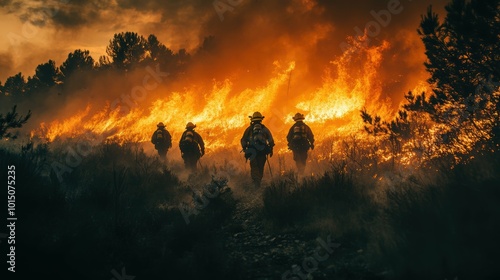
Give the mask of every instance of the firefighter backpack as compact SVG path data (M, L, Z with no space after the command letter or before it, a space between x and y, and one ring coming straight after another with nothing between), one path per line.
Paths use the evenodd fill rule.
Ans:
M303 124L295 124L292 130L292 138L290 144L290 148L293 150L305 150L309 149L310 145L307 137L306 126Z
M195 140L195 136L194 131L190 130L186 130L188 131L185 131L180 142L180 146L179 146L182 153L190 153L198 151L199 152L198 144Z

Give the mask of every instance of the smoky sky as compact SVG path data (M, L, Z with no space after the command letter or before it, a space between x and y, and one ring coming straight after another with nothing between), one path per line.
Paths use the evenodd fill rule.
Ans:
M442 7L448 1L440 0L403 0L399 1L383 0L342 1L338 0L278 0L274 1L250 0L229 1L225 0L216 1L196 0L174 1L149 0L141 1L122 0L112 1L108 0L100 1L68 0L16 1L5 1L0 1L0 7L6 8L9 13L16 13L25 20L43 19L52 24L64 28L75 28L87 24L99 24L98 21L104 19L106 14L119 13L129 9L144 12L160 12L163 16L162 20L172 19L196 21L205 15L209 15L209 21L213 19L219 19L214 7L217 2L225 4L233 10L225 13L225 19L232 22L244 20L245 17L236 18L235 14L241 15L246 13L252 16L256 16L255 11L261 16L269 16L279 19L291 7L301 5L315 7L315 20L326 20L330 21L342 29L365 24L370 18L370 10L378 11L386 8L390 2L399 3L405 12L394 18L400 28L410 23L415 23L415 18L419 18L428 6L432 4L437 7ZM190 10L188 19L178 18L180 10ZM293 16L308 16L297 11ZM228 3L232 2L239 3L234 6ZM394 26L388 29L398 28ZM316 13L320 9L320 14Z
M446 1L440 0L365 0L361 1L321 0L289 0L267 1L262 0L220 1L193 0L181 1L150 0L142 1L122 0L106 1L61 0L19 1L0 1L1 12L14 15L21 20L50 31L43 40L52 44L59 50L85 49L96 38L108 34L131 31L144 35L155 34L164 43L175 51L182 47L194 54L207 36L214 36L209 46L211 53L192 65L191 74L208 78L223 79L238 73L244 75L242 87L264 83L275 69L273 62L296 61L297 79L303 79L312 84L320 82L326 66L343 52L340 45L347 37L356 35L355 27L364 30L367 24L376 20L373 15L387 10L390 3L398 6L401 12L391 15L386 22L370 40L370 44L376 45L385 40L391 44L381 66L380 77L390 97L400 96L426 74L422 64L425 60L424 49L416 31L422 15L430 4L441 14ZM29 57L33 71L37 64L45 63L54 48L36 51L43 59L37 61L29 51L18 55ZM2 67L0 79L4 81L7 73L13 75L21 70L3 66L9 61L7 54L0 56ZM52 56L60 66L67 53L58 53ZM214 4L222 4L230 9L223 13L217 12ZM107 43L101 39L94 48L100 48L103 54Z
M5 53L0 53L0 76L6 76L10 74L15 70L11 68L13 63L12 58L9 54Z

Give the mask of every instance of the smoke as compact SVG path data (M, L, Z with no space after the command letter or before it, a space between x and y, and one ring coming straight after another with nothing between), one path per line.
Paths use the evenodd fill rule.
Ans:
M13 60L12 56L8 53L0 53L0 76L5 76L9 74L14 71L16 70L12 69L13 61Z
M221 12L214 5L217 1L192 0L188 1L62 1L46 0L42 1L26 1L21 6L15 1L2 1L2 12L16 15L22 23L36 26L43 35L43 43L37 44L42 36L35 36L21 46L22 52L17 52L13 60L34 63L32 69L52 57L59 66L70 51L78 48L90 49L94 59L105 53L105 48L115 32L134 31L144 36L156 34L160 41L175 52L184 47L192 54L192 62L182 79L170 80L147 94L147 98L135 105L147 111L157 98L169 99L173 91L194 92L200 101L194 104L199 112L206 104L206 93L213 90L214 84L223 84L226 79L231 83L230 96L249 94L255 94L268 86L272 77L281 76L291 63L295 61L295 68L287 79L280 78L280 88L273 90L279 97L273 106L284 105L278 110L295 110L294 104L311 99L319 90L326 91L328 87L323 86L326 80L335 78L337 69L334 65L338 62L344 50L342 44L366 29L369 37L368 47L377 47L389 43L383 49L373 86L380 87L383 101L388 99L394 109L398 106L405 92L414 88L428 77L422 64L425 60L424 48L416 32L422 15L431 3L440 13L445 3L437 0L411 1L358 1L354 4L345 1L303 0L262 1L258 0L227 1L221 0L229 9ZM33 119L39 117L47 122L68 117L83 109L90 100L95 111L105 108L117 99L123 104L122 94L128 94L144 77L144 69L138 69L124 79L122 73L108 73L106 77L96 76L76 78L66 84L62 92L46 96L32 97L31 104L44 104L44 108L54 108L43 112L34 112ZM363 74L364 62L359 59L350 63L349 74L355 78ZM393 10L400 11L378 19L374 15L384 15ZM283 112L277 117L285 117L291 112ZM254 104L253 108L259 111L259 104ZM252 111L241 112L243 117ZM82 88L82 80L89 82Z
M266 79L274 69L273 61L287 62L291 60L296 61L293 89L298 89L295 93L303 92L320 84L326 68L342 54L341 44L349 36L357 35L355 28L363 30L369 22L376 21L372 14L388 9L388 3L397 2L401 12L393 15L370 41L370 45L377 45L384 41L388 41L390 45L384 56L379 77L386 96L393 98L396 105L404 92L413 89L415 82L426 78L423 66L425 58L423 45L416 33L421 16L430 4L442 6L442 1L356 1L356 4L343 1L322 1L291 0L287 1L244 1L233 10L224 14L224 21L220 21L219 17L212 17L206 24L202 34L215 36L214 51L215 64L202 62L199 66L198 76L209 73L216 78L220 78L232 71L239 70L244 76L243 80L250 80L251 85L259 82L257 75Z
M139 1L122 0L118 1L45 0L43 1L24 1L22 5L15 1L2 1L3 11L7 13L16 14L23 23L30 23L36 26L50 31L50 37L42 38L59 46L73 46L78 42L82 48L89 46L102 48L100 54L104 54L105 45L114 33L125 31L134 31L144 35L156 34L162 42L173 49L186 48L192 51L202 44L205 37L215 36L217 43L218 68L234 70L236 64L243 68L251 68L257 70L272 70L272 62L277 59L293 59L313 77L321 76L325 64L341 52L339 44L357 33L353 30L357 27L363 30L366 24L373 20L372 11L376 12L387 9L388 3L398 2L403 12L392 16L391 21L380 32L373 41L389 40L395 47L401 46L401 42L412 38L412 45L417 49L422 48L415 33L421 16L431 3L441 9L444 4L442 0L407 1L374 1L366 0L353 3L338 0L334 1L294 0L268 1L251 0L231 1L239 4L233 7L224 0L217 1L232 7L223 13L224 18L222 22L214 5L215 1L192 0L188 1L161 1L157 0ZM402 48L395 48L390 51L394 54L406 54ZM103 40L102 34L107 34L107 40ZM420 65L424 54L420 54Z

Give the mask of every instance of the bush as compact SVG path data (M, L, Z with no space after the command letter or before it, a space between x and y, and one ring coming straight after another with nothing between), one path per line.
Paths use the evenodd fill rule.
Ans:
M419 189L411 188L404 188L387 192L388 204L385 211L388 223L393 230L393 246L387 246L382 260L391 266L397 278L402 277L409 279L452 279L457 276L461 279L479 279L494 278L498 273L495 268L499 260L498 254L500 246L497 240L497 234L500 229L500 208L498 204L500 200L500 178L488 178L482 180L472 175L480 173L475 163L458 165L455 170L449 170L444 184L426 186ZM481 167L484 159L480 159Z
M360 230L364 231L366 223L371 223L377 213L377 208L370 196L369 189L354 184L350 178L343 170L333 169L319 178L308 178L300 183L294 173L289 173L272 183L264 192L263 198L264 204L264 213L268 219L278 226L287 226L300 225L304 230L334 232L339 236L349 231Z
M208 206L190 225L186 225L176 204L189 193L174 174L132 144L119 145L115 143L105 143L93 148L70 173L66 173L61 183L50 167L51 161L66 157L61 148L51 152L48 145L26 148L19 154L0 149L0 165L16 165L19 218L23 220L18 229L18 239L24 241L18 245L19 262L32 264L34 269L22 271L30 276L50 276L57 279L70 277L76 279L89 279L112 278L112 269L120 272L124 266L128 275L139 275L148 279L172 276L184 279L198 279L202 276L213 278L218 277L238 279L239 272L231 269L224 252L223 241L217 231L231 214L235 204L230 190L226 189L217 197L213 198Z

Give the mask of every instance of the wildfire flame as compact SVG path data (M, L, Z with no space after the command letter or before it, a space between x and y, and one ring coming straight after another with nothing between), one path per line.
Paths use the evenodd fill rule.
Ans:
M275 61L276 73L263 87L247 88L239 92L235 92L233 82L229 79L219 82L215 81L210 91L202 94L195 88L166 93L146 107L135 107L126 114L121 113L119 107L112 109L109 105L96 112L91 103L83 110L64 120L44 123L33 133L49 141L53 141L58 138L75 137L88 133L103 135L103 139L112 139L122 143L127 141L148 142L158 122L163 121L172 135L174 144L184 129L188 121L194 122L205 141L208 152L224 147L235 147L249 121L248 116L255 111L261 111L266 117L263 122L270 128L276 141L278 150L284 151L288 129L293 122L292 117L296 112L306 113L306 121L312 128L320 145L322 139L334 135L343 135L359 132L363 126L359 111L364 108L374 111L383 116L390 116L392 111L388 102L380 99L381 87L377 80L377 72L383 57L382 53L389 47L389 43L384 42L379 46L359 48L358 51L367 57L360 67L351 65L353 53L348 51L330 64L330 68L325 70L322 84L302 94L290 97L287 90L290 80L292 71L297 72L295 61L288 61L284 67ZM357 72L352 71L353 67L357 67Z

